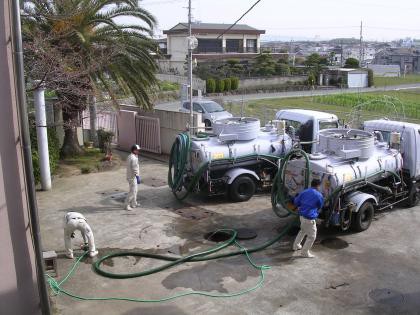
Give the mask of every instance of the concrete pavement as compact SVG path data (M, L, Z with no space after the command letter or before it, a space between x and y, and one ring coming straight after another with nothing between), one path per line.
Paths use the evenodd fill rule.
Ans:
M253 254L256 263L270 265L264 286L256 291L236 298L220 299L192 296L165 303L149 304L109 301L78 301L62 295L53 297L56 314L123 314L127 315L238 314L419 314L420 303L420 241L417 236L420 225L420 207L378 213L372 226L364 233L354 234L320 230L313 252L317 255L316 259L300 259L290 249L293 236L289 235L263 252ZM271 209L269 195L261 194L244 203L230 203L223 198L205 199L193 196L182 203L176 201L166 185L167 164L142 158L141 167L143 182L140 186L139 197L142 207L130 212L121 209L127 186L124 169L57 179L53 184L53 191L37 193L44 250L57 250L60 255L58 262L61 279L69 269L73 262L62 257L63 249L62 216L69 211L80 211L86 216L93 230L100 256L116 251L128 249L145 250L156 253L182 255L204 249L214 245L202 237L207 233L223 227L239 228L245 227L257 230L258 236L255 240L241 242L246 248L262 243L278 234L291 219L278 219ZM126 280L106 279L92 272L91 259L86 259L64 287L70 291L80 295L97 297L112 296L146 298L158 298L191 290L219 293L234 292L253 286L258 280L258 272L249 266L244 257L234 257L226 259L199 263L188 263L151 276ZM137 271L163 263L146 259L131 258L112 259L105 268L114 271ZM75 242L81 242L78 234Z

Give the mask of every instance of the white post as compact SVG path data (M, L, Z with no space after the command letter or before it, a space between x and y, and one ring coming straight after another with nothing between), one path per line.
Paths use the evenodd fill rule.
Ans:
M41 184L42 190L51 190L51 177L49 159L48 143L46 114L45 106L44 89L43 87L40 87L34 91L34 95L35 117L36 122L37 138L39 159L41 180Z

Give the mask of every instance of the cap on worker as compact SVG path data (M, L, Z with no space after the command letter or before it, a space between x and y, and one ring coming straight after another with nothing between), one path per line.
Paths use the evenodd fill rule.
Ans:
M131 148L131 152L133 152L135 150L140 150L141 149L139 145L138 144L134 144Z

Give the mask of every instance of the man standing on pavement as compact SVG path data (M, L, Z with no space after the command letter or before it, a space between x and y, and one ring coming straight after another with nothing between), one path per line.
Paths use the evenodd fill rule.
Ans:
M138 184L140 184L139 167L138 156L140 149L139 145L136 144L131 147L131 153L127 159L127 168L126 177L129 184L129 191L125 203L125 209L130 211L139 206L137 202L137 198Z
M324 201L323 197L319 190L321 183L319 179L313 179L311 183L311 187L303 191L294 199L294 203L298 210L300 217L301 227L293 245L293 250L302 250L301 256L304 257L311 258L316 257L308 250L310 250L316 238L317 232L316 222L320 209L322 209ZM301 243L306 235L306 240L302 248Z

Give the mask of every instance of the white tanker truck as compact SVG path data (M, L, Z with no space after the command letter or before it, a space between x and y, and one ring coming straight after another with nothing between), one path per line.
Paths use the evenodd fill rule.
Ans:
M287 216L293 208L290 200L310 183L311 179L316 178L321 180L321 191L325 198L325 204L320 214L326 226L333 225L340 226L343 231L352 228L356 231L366 230L371 224L375 210L383 210L403 202L410 206L414 206L417 202L417 183L420 173L420 154L412 154L420 150L420 130L420 125L383 121L365 122L365 130L345 129L328 129L319 132L318 152L307 155L303 151L295 150L289 153L282 162L272 193L273 210L281 217ZM405 154L401 155L401 150L405 150Z
M202 192L208 195L221 195L228 194L232 201L245 201L250 199L257 189L270 188L279 166L279 160L289 152L300 136L308 143L307 149L312 150L311 144L316 142L318 131L329 126L338 127L338 118L334 115L320 112L301 110L281 110L275 117L279 119L261 128L259 119L251 118L229 118L216 121L213 125L213 134L202 137L195 136L190 139L184 134L179 135L173 147L170 162L168 179L169 185L178 198L184 198L186 193L180 193L183 188L188 192ZM286 128L290 133L285 132Z

